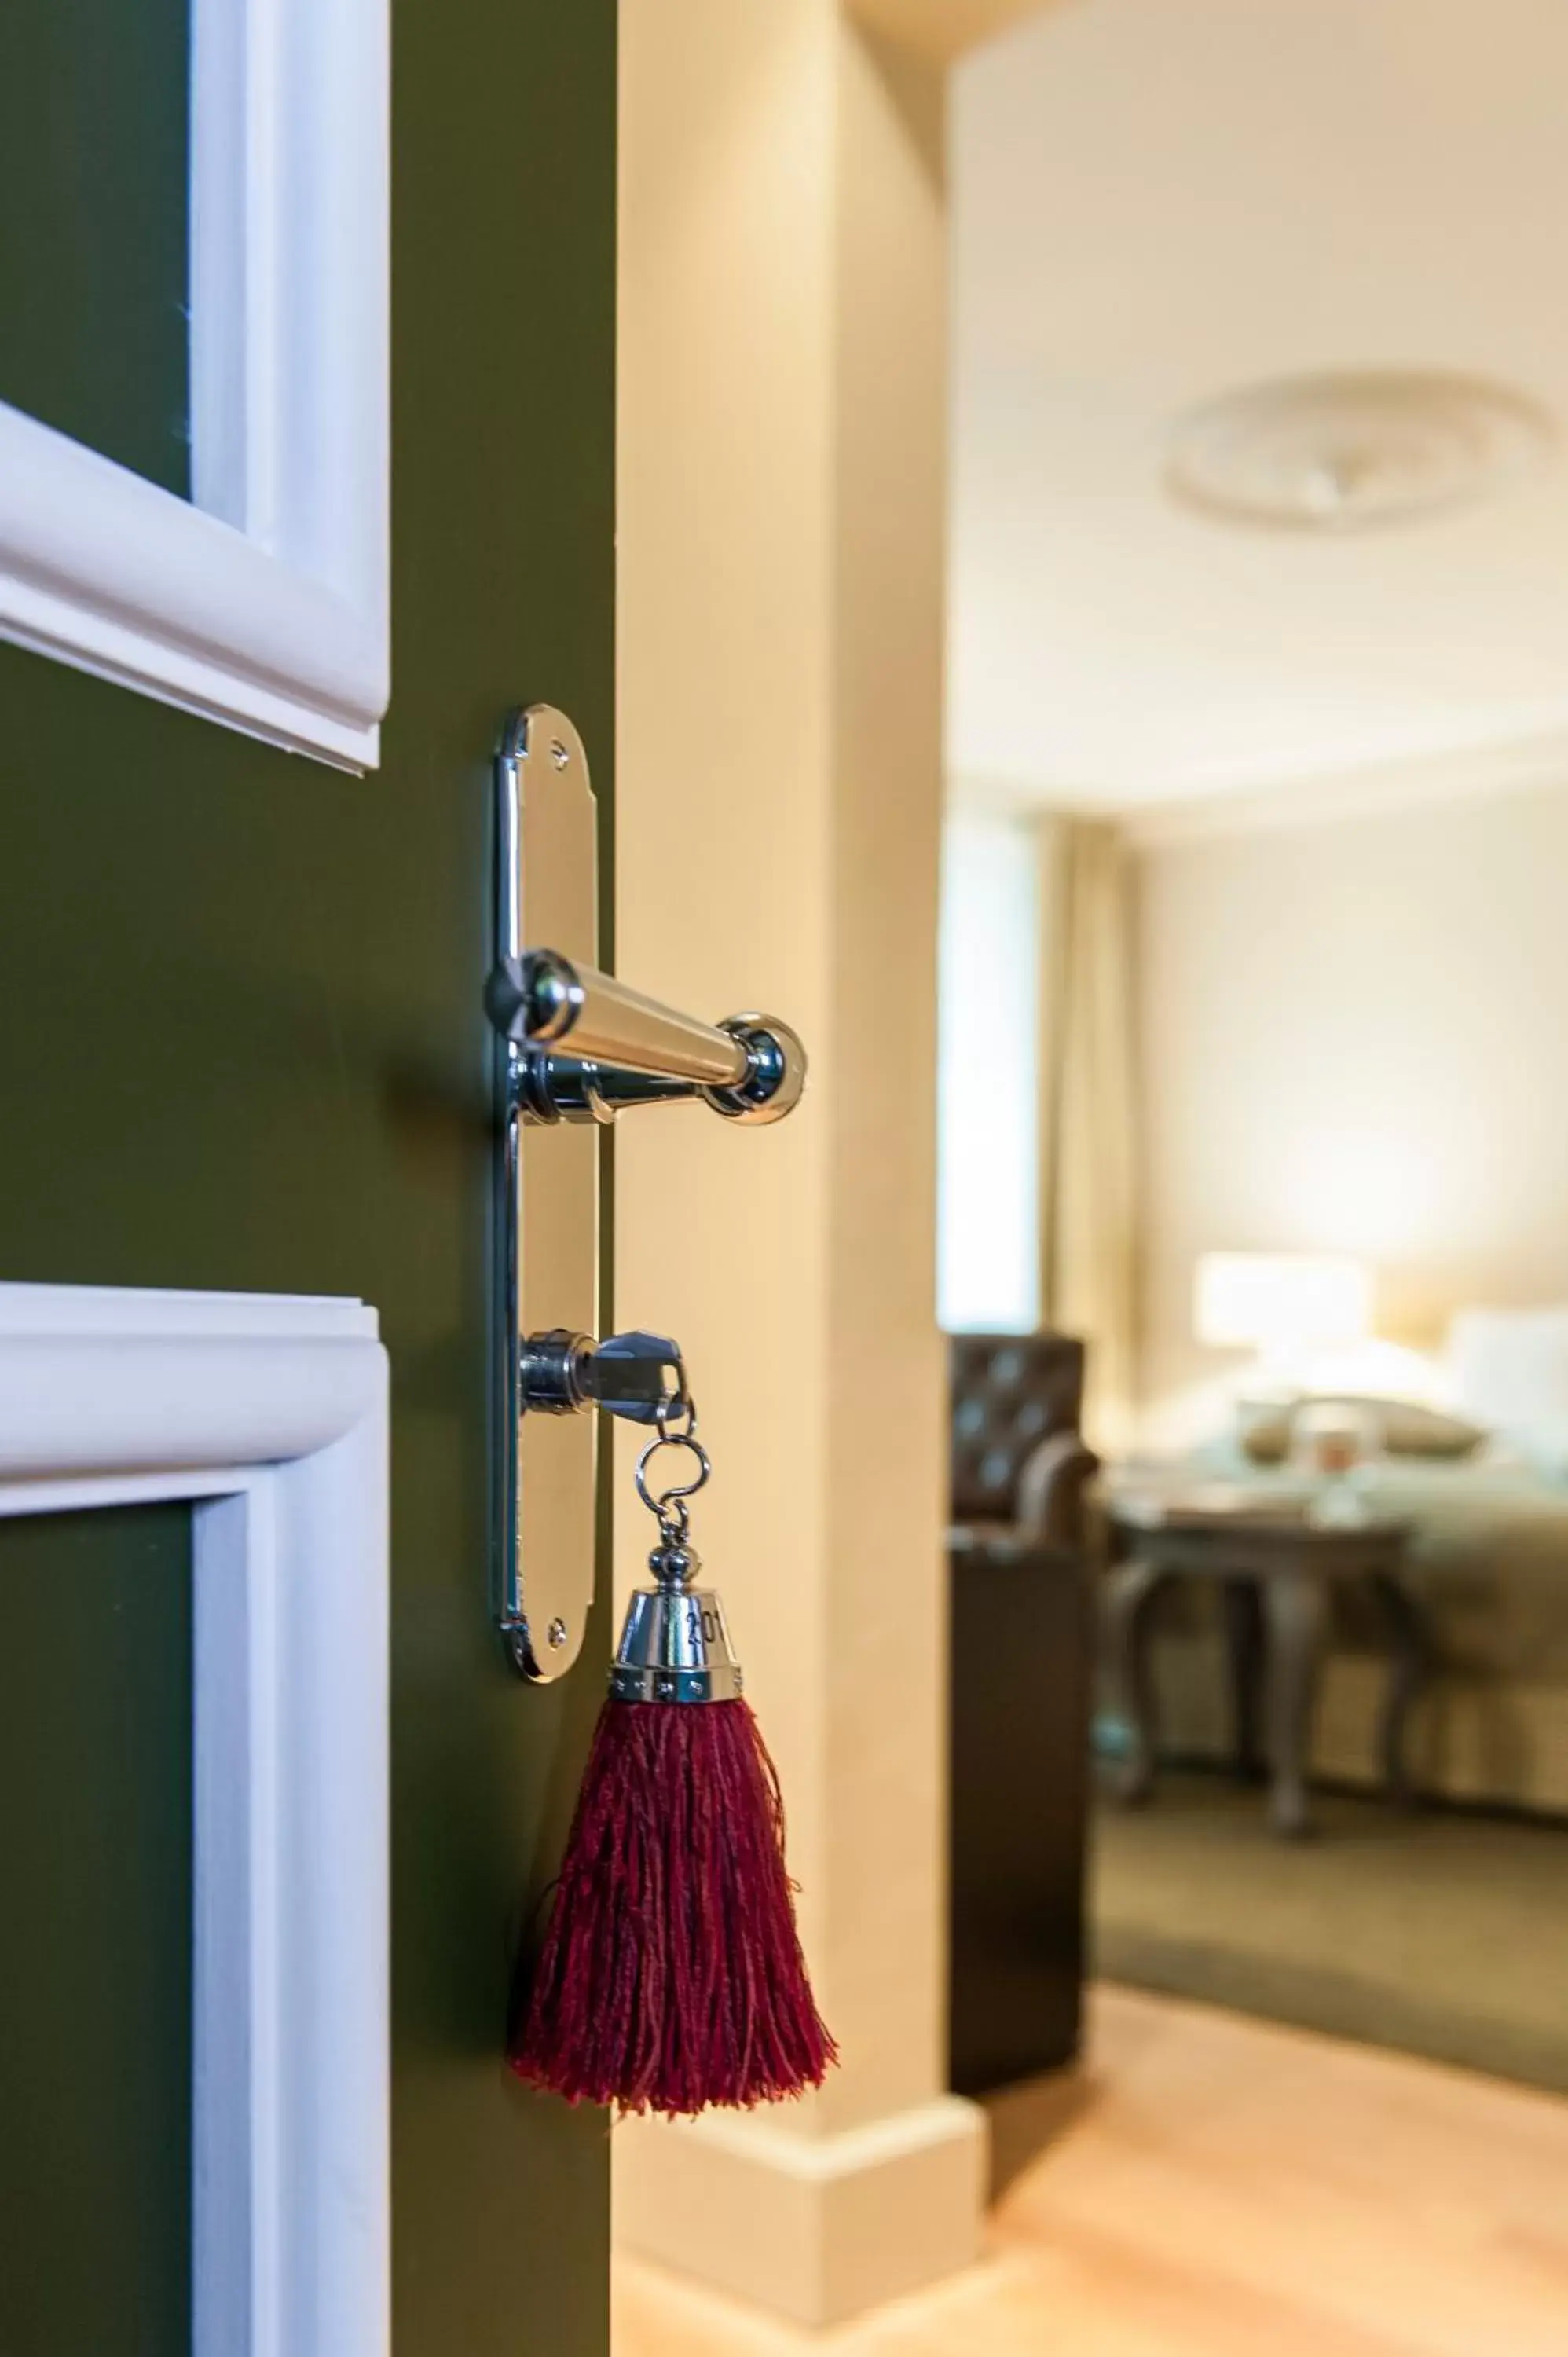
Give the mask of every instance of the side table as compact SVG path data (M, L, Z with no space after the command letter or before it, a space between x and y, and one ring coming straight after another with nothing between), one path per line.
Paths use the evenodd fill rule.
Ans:
M1409 1525L1389 1518L1344 1524L1313 1522L1305 1507L1274 1511L1243 1496L1232 1504L1139 1497L1110 1501L1107 1513L1120 1559L1106 1577L1105 1603L1111 1675L1130 1744L1114 1787L1117 1798L1133 1804L1150 1795L1155 1770L1155 1735L1148 1654L1148 1605L1171 1577L1197 1576L1222 1582L1229 1640L1238 1766L1250 1772L1264 1752L1271 1774L1270 1817L1275 1832L1289 1839L1312 1832L1308 1786L1310 1739L1333 1583L1354 1579L1372 1588L1383 1608L1391 1642L1390 1671L1379 1734L1385 1787L1399 1801L1411 1798L1402 1743L1410 1706L1424 1677L1427 1652L1423 1618L1402 1575ZM1262 1700L1262 1747L1257 1717L1260 1684Z

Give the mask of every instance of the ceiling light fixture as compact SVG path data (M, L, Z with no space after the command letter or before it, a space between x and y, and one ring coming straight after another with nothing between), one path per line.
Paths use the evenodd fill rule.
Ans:
M1323 371L1266 382L1202 404L1177 419L1170 439L1167 485L1182 500L1230 521L1258 526L1343 533L1397 523L1492 492L1545 463L1557 439L1550 415L1524 395L1483 379L1434 371Z

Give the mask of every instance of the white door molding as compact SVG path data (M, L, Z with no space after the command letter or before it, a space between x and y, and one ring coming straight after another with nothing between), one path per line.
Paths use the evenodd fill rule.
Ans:
M194 2357L385 2357L390 2345L389 2029L387 1811L387 1372L374 1311L350 1301L0 1285L0 1516L16 1516L172 1500L194 1503L195 2023L193 2153Z
M190 364L193 499L188 501L0 402L0 635L288 747L357 770L375 766L389 690L389 235L388 0L192 0Z

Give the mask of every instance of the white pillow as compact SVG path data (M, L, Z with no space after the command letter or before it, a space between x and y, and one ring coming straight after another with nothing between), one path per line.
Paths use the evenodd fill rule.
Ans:
M1455 1316L1449 1330L1448 1348L1455 1407L1474 1420L1509 1437L1546 1469L1568 1473L1568 1306L1564 1307L1526 1311L1466 1310Z

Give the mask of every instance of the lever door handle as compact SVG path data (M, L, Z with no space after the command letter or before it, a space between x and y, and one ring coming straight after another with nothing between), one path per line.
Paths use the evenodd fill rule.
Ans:
M698 1094L728 1118L759 1125L783 1118L800 1100L806 1076L807 1058L798 1034L777 1017L746 1012L712 1026L670 1008L609 975L546 947L499 958L487 985L486 1008L497 1030L510 1042L547 1060L531 1073L530 1109L535 1118L606 1117L629 1103Z
M793 1110L804 1088L807 1056L794 1030L772 1017L746 1013L712 1026L660 1005L598 969L596 812L585 749L569 717L556 707L535 705L513 714L503 727L495 772L496 855L494 930L485 1004L494 1039L499 1120L496 1243L494 1610L509 1656L528 1679L549 1682L569 1669L585 1640L595 1577L597 1414L573 1413L590 1406L637 1422L653 1422L683 1386L678 1350L664 1337L632 1332L598 1344L600 1141L593 1127L628 1105L698 1098L736 1124L771 1124Z

